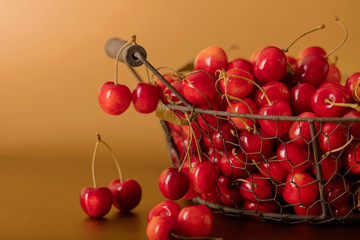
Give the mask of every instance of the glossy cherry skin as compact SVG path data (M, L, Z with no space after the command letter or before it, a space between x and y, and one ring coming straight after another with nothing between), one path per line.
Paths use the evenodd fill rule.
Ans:
M340 206L344 204L352 197L351 192L351 187L350 183L346 178L342 177L336 177L328 182L324 187L324 194L326 202L330 204L332 206Z
M228 63L227 56L225 52L221 47L215 46L211 46L204 49L197 54L194 61L194 69L196 70L200 70L208 72L211 75L215 77L215 72L218 70L226 70L227 68Z
M259 173L264 176L264 177L269 178L275 181L282 182L285 180L288 175L288 171L287 171L281 166L277 160L273 161L269 160L268 161L259 163L258 165L261 170L259 170Z
M283 143L278 146L276 154L277 155L277 159L281 161L279 163L282 167L282 168L286 170L290 173L295 172L301 172L305 170L310 166L312 161L313 161L313 156L312 152L309 151L308 147L305 147L299 146L292 142L287 142L289 143Z
M181 209L181 207L177 202L170 200L166 200L161 202L156 205L150 210L148 214L147 221L149 222L154 218L158 216L170 216L174 218L177 222L178 215Z
M347 147L346 148L344 153L342 156L342 162L343 167L346 172L349 172L349 174L359 176L360 174L360 142L356 141L354 142L353 142Z
M121 183L119 179L114 179L114 180L110 182L109 187L112 193L113 197L113 205L121 212L128 212L135 208L140 203L142 196L142 190L140 184L136 181L132 179L124 180Z
M200 204L198 205L192 205L183 207L178 216L178 221L181 231L182 235L189 237L208 237L211 233L213 226L213 217L212 213L206 205Z
M341 84L337 82L329 81L324 81L323 83L318 86L318 88L334 88L339 90L343 93L347 103L352 101L352 96L351 91Z
M311 99L313 94L315 93L316 89L312 84L308 83L301 83L294 86L294 87L290 89L290 104L292 111L294 115L298 115L304 112L312 111L311 110Z
M322 48L318 46L310 46L312 47L308 47L304 49L299 53L298 58L297 56L298 61L302 59L305 56L311 54L317 54L324 57L327 55L326 51Z
M330 81L340 83L341 79L341 73L339 69L336 65L332 64L329 64L329 69L328 74L326 78L326 81Z
M269 157L272 151L275 142L273 137L266 132L261 128L259 126L256 133L252 131L243 131L240 133L239 140L243 154L245 155L251 160L258 162L264 161L264 156L265 158Z
M199 193L208 193L214 190L218 183L219 171L217 167L213 162L209 161L201 161L203 162L199 162L193 167L190 170L189 176L191 185L193 186L195 191Z
M287 68L287 60L285 55L283 51L278 48L273 46L269 46L261 50L258 54L255 61L254 66L254 74L259 83L262 84L273 81L278 81L286 74Z
M231 69L226 72L226 78L219 81L221 92L224 94L238 98L243 98L247 96L253 89L254 85L252 81L254 81L254 78L252 74L243 70L235 68Z
M345 96L343 92L339 89L332 88L328 87L324 87L316 90L311 99L311 105L312 111L320 117L340 117L346 112L347 108L342 106L336 106L326 102L327 99L331 102L338 103L346 103L347 101Z
M293 141L293 143L294 143L300 146L307 146L310 142L312 139L311 134L310 123L306 121L293 121L290 126L288 133L289 139ZM318 118L318 117L315 113L311 112L304 112L297 116L299 117L314 118ZM315 131L314 135L318 133L320 129L320 123L318 122L314 122Z
M243 198L241 197L240 193L236 187L234 182L229 178L224 176L220 176L219 178L218 185L217 185L219 193L220 199L221 204L231 207L239 207L242 202L243 202Z
M351 136L352 134L354 138L360 138L360 122L347 122L349 123L344 122L345 125L349 126ZM343 116L343 118L360 118L360 112L359 112L355 110L348 110Z
M333 157L333 156L330 155L325 158L320 160L320 165L322 180L327 181L335 177L340 171L342 166L342 162L341 159ZM314 164L312 167L313 174L316 175L316 168Z
M329 65L327 59L320 55L316 54L309 54L300 59L295 69L295 75L299 78L300 82L306 82L312 84L316 87L326 80L327 75L329 70Z
M196 105L201 106L209 105L212 99L215 97L216 93L215 84L215 80L205 72L191 72L183 81L183 96L191 103Z
M172 82L176 81L177 77L174 75L163 74L162 76L166 79L165 80L171 84ZM166 86L159 78L155 78L154 82L155 80L155 82L162 90L163 91L165 90Z
M327 122L322 125L320 134L319 134L318 138L318 142L320 149L324 152L328 152L343 146L346 143L347 139L347 128L346 128L339 123L333 122Z
M292 116L291 108L290 107L288 103L282 100L275 100L270 104L266 104L261 107L258 111L258 114L268 116ZM288 132L291 122L289 121L280 121L263 119L259 119L258 121L260 125L263 129L265 131L270 135L273 136L280 136Z
M305 172L293 173L295 174L289 173L289 174L286 180L286 183L283 194L283 198L287 203L292 204L301 204L305 206L310 206L318 199L319 193L318 183L316 181L312 176Z
M178 235L181 231L180 232L180 227L176 219L175 219L171 216L156 216L149 222L146 229L146 233L149 240L172 240L171 233L172 232Z
M224 121L211 114L198 114L196 118L196 121L201 129L208 133L212 132L218 128L218 126Z
M270 181L262 176L262 175L255 173L253 173L253 174L245 179L246 180L241 183L240 193L244 199L255 202L259 200L260 199L267 199L271 198L272 194L272 187Z
M351 214L352 210L354 210L353 204L351 199L345 203L341 205L331 206L331 211L334 216L346 216L350 214Z
M163 96L162 101L165 103L170 103L179 105L183 105L183 103L181 103L179 99L170 89L166 87L163 91ZM171 86L178 92L183 96L184 95L183 88L183 82L182 80L178 80L171 83Z
M232 61L228 63L228 65L227 70L234 69L234 68L243 70L250 73L251 74L253 74L253 64L249 61L243 58L237 58Z
M236 131L235 130L235 129L231 124L227 123L224 123L219 126L217 130L212 132L210 136L211 139L214 147L216 149L219 151L231 151L235 146L238 142L238 140L236 136L234 136L232 132Z
M89 217L94 218L99 218L105 216L110 210L112 205L113 197L111 192L108 187L104 187L92 188L86 187L81 190L80 195L80 204L83 210Z
M296 214L299 215L310 215L308 216L315 215L321 215L322 213L322 208L321 203L320 201L308 207L306 207L302 205L297 205L293 207Z
M230 152L225 156L221 156L218 163L218 166L222 174L227 177L234 179L247 177L250 170L251 170L251 166L247 161L243 155L238 151L234 154Z
M277 213L279 210L279 206L274 200L266 201L259 201L255 202L246 200L244 204L244 208L249 211L251 211L263 213Z
M189 188L190 182L187 175L176 168L175 167L172 167L165 169L161 174L159 178L159 187L160 191L165 198L172 200L177 200L182 198L187 192Z
M160 87L156 85L152 85L147 83L138 83L135 87L132 92L132 102L134 107L137 112L142 113L150 113L156 110L158 103L162 96L162 92Z
M278 100L282 100L286 102L290 102L290 92L286 85L279 81L271 81L273 82L268 82L262 86L262 91L259 89L255 92L254 99L255 102L258 107L260 107L268 103L267 99L265 95L269 98L270 101Z
M230 113L235 112L241 114L256 114L258 110L258 109L254 101L250 98L244 98L238 101L230 102L230 103L226 109L227 110L225 111ZM254 124L255 126L258 120L254 119L242 117L236 116L238 117L230 117L230 119L236 127L240 130L254 128Z
M354 101L359 102L360 100L360 88L359 86L360 82L359 77L360 79L360 72L355 72L349 77L347 79L345 83L345 87L348 89L351 94Z
M106 82L100 87L98 97L99 103L102 109L107 113L113 115L118 115L122 114L125 110L127 110L131 103L131 92L129 88L127 86L119 84L114 84L114 82Z

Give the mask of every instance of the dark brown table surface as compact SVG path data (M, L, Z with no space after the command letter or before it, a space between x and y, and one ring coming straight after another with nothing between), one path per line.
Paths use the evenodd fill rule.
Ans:
M2 154L0 163L2 190L0 201L1 210L0 239L123 239L146 239L147 213L156 204L164 199L159 192L157 184L158 177L162 169L169 166L166 154L148 154L148 159L140 164L134 160L123 162L122 167L125 177L137 179L143 187L143 198L138 207L128 214L119 214L114 208L102 219L90 219L82 211L79 204L78 196L81 188L92 184L90 163L91 153L85 154L75 154L70 151L44 152L45 153ZM332 225L327 224L315 226L308 224L297 224L293 225L274 222L263 222L245 217L231 217L220 214L214 214L214 227L212 235L228 240L235 239L287 239L291 240L302 239L359 239L360 229L360 224ZM98 186L107 184L112 178L116 177L116 170L110 161L104 161L103 164L97 163L97 180ZM190 202L180 201L181 205L191 204Z

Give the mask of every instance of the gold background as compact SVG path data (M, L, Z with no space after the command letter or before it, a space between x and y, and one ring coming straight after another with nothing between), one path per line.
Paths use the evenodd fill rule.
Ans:
M136 178L144 187L144 203L139 211L144 215L161 197L157 189L156 180L162 169L170 165L163 132L155 114L140 115L131 107L121 116L110 116L100 109L97 99L98 87L105 82L114 80L115 62L104 53L104 44L109 38L116 37L128 40L132 34L137 34L137 42L147 50L148 60L156 67L180 67L195 57L198 52L209 45L219 45L228 51L235 44L238 48L228 53L230 60L236 57L249 57L256 49L269 45L273 45L284 48L302 33L324 23L326 28L302 39L290 49L289 55L296 56L302 48L312 45L319 45L329 52L343 40L344 32L333 18L336 14L348 28L349 37L345 45L334 54L339 56L338 66L345 76L359 70L360 38L359 15L360 1L314 0L290 1L214 1L187 0L177 1L160 0L152 1L115 0L59 1L33 0L6 1L0 0L0 124L1 133L0 140L0 177L3 188L0 204L1 211L0 238L11 239L36 237L38 239L58 236L70 239L76 232L71 224L63 225L65 221L81 222L85 217L79 207L77 197L81 188L91 184L91 158L97 130L118 155L125 177ZM115 166L103 147L99 153L96 172L98 185L106 185L108 181L116 176ZM133 88L137 82L125 66L119 63L119 82ZM145 78L146 72L143 66L137 70ZM49 231L56 223L63 228ZM144 234L143 226L139 231ZM32 220L38 224L29 224Z

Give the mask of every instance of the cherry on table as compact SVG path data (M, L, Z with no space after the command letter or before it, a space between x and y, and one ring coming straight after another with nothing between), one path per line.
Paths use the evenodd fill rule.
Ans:
M113 197L113 196L109 188L105 187L100 187L94 188L86 187L81 190L80 195L80 203L83 210L89 217L94 218L99 218L105 216L110 210L112 205Z
M128 212L135 208L140 203L142 195L142 190L140 185L136 180L130 179L126 179L121 182L120 179L114 179L114 180L110 182L108 187L112 193L113 197L113 205L121 212Z
M150 222L149 221L146 229L146 233L149 240L172 240L171 233L180 234L180 227L176 219L175 219L171 216L156 216Z
M181 209L181 206L176 202L172 200L166 200L161 202L156 205L150 210L148 214L147 221L149 222L154 218L158 216L170 216L174 218L177 222L178 215Z

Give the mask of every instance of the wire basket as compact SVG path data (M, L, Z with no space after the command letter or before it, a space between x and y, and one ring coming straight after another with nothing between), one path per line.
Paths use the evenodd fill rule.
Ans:
M357 168L360 168L360 161L356 156L360 149L360 143L353 138L359 138L360 118L317 118L286 116L268 116L253 114L240 114L232 112L210 110L198 108L189 103L146 59L146 52L140 45L128 44L124 47L127 42L117 39L110 39L106 44L105 49L108 55L126 63L139 79L133 68L144 64L180 100L181 104L164 104L165 108L171 112L177 114L177 119L188 123L181 126L165 118L160 122L165 132L172 165L178 167L182 167L186 164L191 165L193 161L199 161L199 155L203 161L212 161L218 166L222 182L229 186L226 191L218 186L213 192L187 196L197 203L205 204L215 211L219 211L232 216L251 216L261 220L271 220L289 223L297 223L306 222L316 224L330 222L344 223L360 221L359 200L360 179ZM256 126L245 130L236 126L238 120L248 119L254 122L265 121L275 126L275 134L269 135ZM279 128L287 124L296 127L306 123L308 127L308 134L300 134L295 138L290 139L277 134ZM330 144L339 138L345 147L335 147ZM353 162L345 161L349 155L353 155ZM328 132L324 130L329 127L334 130ZM250 197L245 199L240 192ZM186 66L181 71L190 67Z

